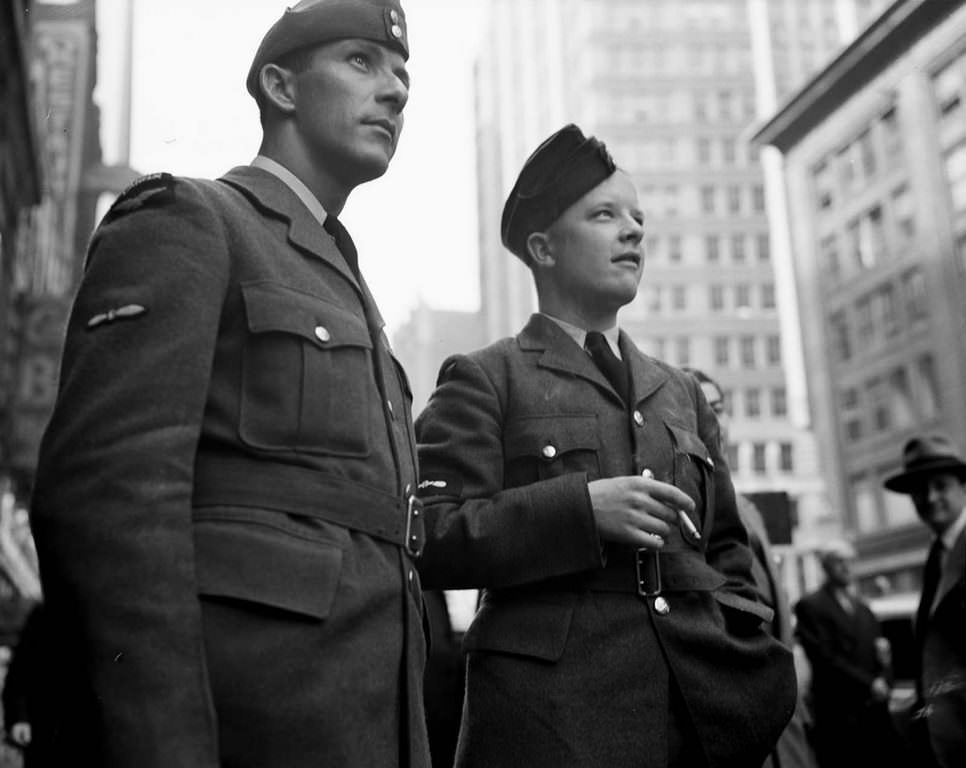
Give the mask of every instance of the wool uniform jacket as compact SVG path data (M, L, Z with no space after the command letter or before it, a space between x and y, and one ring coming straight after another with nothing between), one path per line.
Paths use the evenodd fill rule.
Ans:
M966 764L966 530L958 535L953 547L946 554L936 594L923 625L916 628L921 656L921 670L918 682L919 695L930 744L934 757L942 768L959 768Z
M469 355L452 357L443 364L437 388L416 424L423 490L426 495L427 549L420 565L425 583L438 587L483 587L482 604L464 639L468 657L467 685L457 763L462 768L509 766L585 767L664 766L668 749L668 719L671 676L677 681L710 767L761 765L793 710L795 685L791 654L760 626L771 612L757 601L750 580L750 556L725 461L719 452L717 421L692 378L640 353L625 334L619 341L633 379L633 405L629 410L586 353L550 319L536 314L520 334ZM660 557L664 592L660 596L639 596L634 549L600 542L587 486L594 479L639 474L646 468L685 491L698 505L692 518L703 538L693 546L674 528ZM656 585L644 559L648 592Z
M32 514L48 608L68 658L69 700L64 728L78 721L65 747L76 762L112 767L428 766L420 687L425 651L418 580L406 549L407 493L417 482L409 387L390 353L377 309L365 285L356 280L332 239L284 183L263 170L243 166L215 182L151 176L120 197L92 239L87 265L68 326L58 400L41 449Z

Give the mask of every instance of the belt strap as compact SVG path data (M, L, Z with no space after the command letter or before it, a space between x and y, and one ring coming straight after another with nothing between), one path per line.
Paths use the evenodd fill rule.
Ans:
M195 466L193 506L234 506L262 508L320 519L402 547L414 558L420 555L425 541L422 508L409 487L401 498L370 486L296 465L239 457L211 459L199 456Z
M644 596L657 594L661 592L688 591L715 591L726 583L725 577L706 563L702 553L697 550L662 551L640 550L636 552L613 553L606 567L592 573L584 585L592 591L634 593Z

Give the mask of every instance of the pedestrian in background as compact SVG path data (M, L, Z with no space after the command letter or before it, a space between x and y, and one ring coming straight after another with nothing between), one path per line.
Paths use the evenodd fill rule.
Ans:
M68 669L61 709L72 735L58 743L70 763L108 768L296 768L325 765L361 768L429 765L420 688L425 654L419 588L412 562L422 542L413 493L416 474L409 388L389 349L382 320L362 277L351 238L337 218L353 188L384 174L396 150L409 91L407 31L403 11L396 0L315 0L296 3L267 31L245 82L259 109L264 135L256 160L214 181L158 175L140 180L117 200L91 240L84 277L69 321L58 399L41 448L32 515L49 615ZM203 66L188 87L207 87Z
M915 634L918 653L917 698L912 726L918 766L940 765L944 768L962 768L966 763L966 464L949 438L941 434L915 436L905 444L902 455L903 471L885 480L886 489L910 496L919 517L933 535L924 571L921 597L916 616Z
M762 627L773 615L757 598L750 572L751 560L713 414L691 376L642 354L617 324L617 312L637 295L642 270L644 218L632 179L618 168L602 143L570 124L548 138L527 160L507 200L502 219L502 242L531 269L540 307L518 336L443 362L436 390L416 423L421 469L426 496L427 548L420 565L428 587L484 589L481 605L465 637L467 686L456 766L464 767L615 768L760 766L793 712L795 683L791 654Z
M814 721L814 744L820 768L854 768L859 765L882 766L905 766L904 755L888 709L890 686L886 661L881 651L882 636L878 622L868 605L851 590L851 565L855 550L846 541L833 541L825 545L818 554L826 580L818 590L801 598L795 606L797 635L809 659L812 674L810 703Z
M770 625L771 634L794 652L795 643L792 625L792 612L779 575L765 523L760 512L750 499L741 494L736 494L738 514L747 531L750 547L754 556L751 570L760 599L774 611L774 618ZM802 680L798 679L796 709L765 764L765 768L815 768L816 761L806 733L806 711L802 695ZM720 431L722 455L726 455L729 441L730 415L722 388L716 381L699 369L683 368L696 378L711 410L717 415Z

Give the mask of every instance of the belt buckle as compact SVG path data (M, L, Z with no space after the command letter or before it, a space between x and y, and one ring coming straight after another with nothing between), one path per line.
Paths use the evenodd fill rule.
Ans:
M409 494L407 501L405 540L405 548L413 559L421 557L425 542L425 530L423 522L423 511L422 502L413 494Z
M635 554L635 565L637 580L637 594L642 597L652 597L660 594L662 590L662 584L659 551L646 548L638 548Z

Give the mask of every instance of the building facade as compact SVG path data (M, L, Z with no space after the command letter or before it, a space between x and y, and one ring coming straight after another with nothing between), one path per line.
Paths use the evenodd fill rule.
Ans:
M840 517L826 495L816 445L809 428L799 347L788 342L799 337L794 309L783 317L781 306L791 283L777 280L770 225L766 210L765 169L749 139L754 124L789 90L829 60L883 3L825 0L493 0L488 43L477 70L482 310L490 337L514 333L535 306L528 274L498 242L501 204L528 152L552 131L569 121L604 139L619 165L634 175L646 215L646 265L639 298L622 313L621 324L645 351L673 364L700 368L723 384L733 413L730 459L737 487L744 492L777 494L788 502L769 505L772 513L796 520L794 546L786 551L787 581L793 597L818 577L801 569L794 557L840 530Z
M928 539L908 498L883 490L882 479L899 469L901 446L913 433L940 428L966 449L966 119L966 8L961 0L938 3L927 0L902 0L894 3L841 54L797 93L760 130L755 140L779 149L784 156L784 183L780 192L788 200L789 228L811 411L831 500L844 514L845 527L857 542L860 560L856 570L867 592L876 586L899 590L916 589Z

